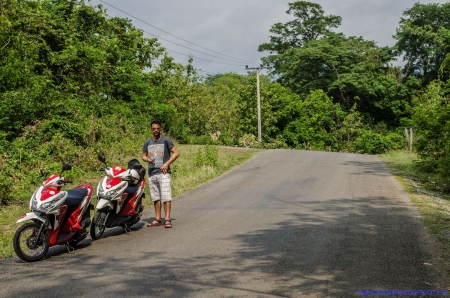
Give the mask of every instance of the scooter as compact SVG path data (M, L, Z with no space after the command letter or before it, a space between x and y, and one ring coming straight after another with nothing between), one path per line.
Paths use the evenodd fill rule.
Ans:
M70 254L73 251L75 246L88 235L88 229L91 223L90 216L90 210L95 209L91 202L93 190L92 186L88 184L80 184L67 191L62 191L62 187L73 182L61 176L63 172L72 169L71 164L64 164L60 174L53 174L44 181L42 186L37 188L30 200L30 208L31 212L25 214L18 219L17 224L29 220L33 221L20 226L15 233L13 240L14 251L20 259L29 262L37 261L45 257L50 247L57 245L65 244ZM45 170L40 170L41 176L46 177Z
M100 170L106 174L99 183L97 189L97 197L98 201L90 229L91 239L96 240L101 238L106 228L110 228L119 226L123 228L127 234L131 231L130 227L140 221L144 208L142 204L142 200L145 196L144 189L146 183L145 178L146 171L136 158L129 162L127 169L117 166L108 167L105 155L98 154L98 159L105 164L105 168Z

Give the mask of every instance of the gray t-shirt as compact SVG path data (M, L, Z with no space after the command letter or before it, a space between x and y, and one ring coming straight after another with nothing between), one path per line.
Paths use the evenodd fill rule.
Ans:
M148 163L148 172L149 176L155 175L157 174L161 174L160 167L170 159L170 151L174 146L173 142L168 138L163 136L157 141L155 141L151 138L145 141L143 147L143 152L146 152L149 158L155 158L155 163ZM171 174L170 166L167 173Z

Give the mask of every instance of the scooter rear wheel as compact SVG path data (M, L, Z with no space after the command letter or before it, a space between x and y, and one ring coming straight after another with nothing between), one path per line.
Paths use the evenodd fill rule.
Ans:
M27 223L19 227L14 236L13 240L13 244L14 250L18 257L23 260L28 262L32 262L37 261L43 258L47 253L49 249L49 236L45 230L40 234L40 239L36 239L39 230L41 226L36 223ZM36 240L39 242L35 245Z
M105 226L105 222L107 214L106 212L102 211L96 211L96 212L91 223L90 230L90 235L93 240L97 240L100 239L104 232L106 227Z

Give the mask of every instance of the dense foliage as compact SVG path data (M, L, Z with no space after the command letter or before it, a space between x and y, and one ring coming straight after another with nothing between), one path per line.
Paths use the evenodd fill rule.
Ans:
M426 5L416 4L411 8L404 12L404 16L400 21L399 27L395 36L397 40L397 48L399 52L404 54L404 58L406 62L405 71L406 75L418 77L424 86L438 78L438 71L446 55L450 49L450 2L442 4L433 3ZM448 71L446 73L444 79L449 79Z
M449 180L450 174L450 111L448 93L446 94L445 89L441 81L432 81L427 88L416 97L414 111L413 119L419 133L419 136L416 138L415 147L421 158L420 163L426 171L440 174L440 176L446 186L447 190L450 190Z
M341 23L340 16L327 15L320 5L305 1L289 2L287 13L293 16L293 21L273 25L269 41L258 47L269 54L262 60L271 66L273 76L260 76L262 128L262 143L257 143L256 73L250 72L246 75L228 73L205 77L199 76L191 59L187 65L176 64L156 39L147 38L127 19L109 17L101 6L94 7L83 1L45 0L2 0L0 6L0 197L3 203L20 197L20 193L39 180L36 172L40 167L55 172L63 161L74 163L74 176L97 168L96 154L102 152L110 156L139 156L143 140L149 136L148 125L152 119L161 119L165 133L182 143L233 145L272 148L290 148L375 154L406 147L403 129L413 127L417 136L415 144L425 169L441 173L444 181L448 171L449 158L447 116L449 81L449 4L416 4L403 15L395 37L398 41L395 47L382 47L361 37L346 36L337 31ZM198 155L198 165L213 161L214 149L208 148L204 155ZM405 69L391 65L402 53L406 61Z

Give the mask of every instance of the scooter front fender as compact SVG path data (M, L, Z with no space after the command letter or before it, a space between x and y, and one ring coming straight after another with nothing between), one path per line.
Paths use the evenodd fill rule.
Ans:
M42 222L44 222L47 220L43 217L42 217L40 212L29 212L20 217L18 221L15 223L18 223L23 222L27 220L31 220L36 219Z
M110 200L103 199L99 199L96 207L97 211L99 209L104 209L102 208L108 207L112 208L113 205L112 205Z

